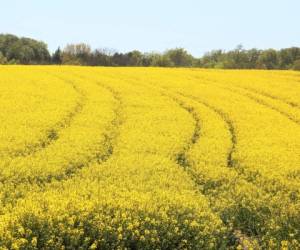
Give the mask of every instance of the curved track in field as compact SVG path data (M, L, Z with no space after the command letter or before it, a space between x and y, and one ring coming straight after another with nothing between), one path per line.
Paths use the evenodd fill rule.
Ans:
M243 147L243 135L241 131L249 132L240 121L253 121L252 128L258 129L260 125L254 126L255 119L248 119L253 115L248 108L249 116L241 116L244 105L255 106L261 114L266 114L281 120L281 116L285 116L280 128L285 126L285 123L296 129L289 121L300 125L299 121L289 113L285 106L276 105L275 101L283 102L293 108L299 108L290 103L249 90L238 87L221 86L216 82L211 85L211 90L205 92L206 88L201 89L205 94L189 92L183 88L172 89L165 83L164 87L152 82L143 82L143 77L128 81L129 89L123 88L118 89L118 80L104 82L90 79L88 74L75 73L75 77L81 78L83 84L91 82L88 88L91 100L82 117L85 122L73 126L74 130L85 129L86 121L91 122L103 119L106 123L97 123L97 126L92 127L95 132L86 141L89 150L83 151L88 157L79 159L75 166L69 161L70 167L64 165L60 173L52 171L47 178L39 179L38 176L28 177L29 187L31 183L37 184L36 196L43 193L46 189L56 187L58 191L61 185L68 185L70 180L76 186L80 178L93 177L82 183L87 186L98 177L98 184L105 188L109 182L99 181L100 177L115 180L111 187L128 189L133 192L132 196L136 197L144 190L128 185L136 178L136 185L155 185L151 182L152 174L143 176L139 173L147 170L147 161L145 165L140 158L148 155L159 156L158 161L167 158L168 162L172 162L171 169L184 175L184 180L191 184L194 201L203 195L203 202L209 204L208 209L221 220L220 224L228 229L228 233L230 240L229 247L239 244L245 249L250 248L243 242L247 241L254 245L264 237L264 229L260 230L264 226L277 215L282 216L280 208L272 208L276 202L280 205L280 199L284 196L269 194L272 192L263 186L261 181L265 176L257 174L258 180L254 179L245 170L250 161L243 161L242 155L252 146ZM63 138L58 137L61 130L50 131L53 139L46 147L56 140L64 141L68 134ZM233 103L229 100L224 103L223 96L237 95ZM66 124L72 127L72 119L85 108L82 106L72 117ZM117 158L126 154L134 159L127 166L125 162L128 158ZM97 131L99 136L99 143L106 146L102 149L99 144L95 144L92 136L97 136ZM171 179L167 171L160 175L154 169L153 174ZM94 85L99 85L94 91L104 91L103 95L93 95ZM16 199L29 199L30 186L24 196ZM99 176L94 177L95 166L107 162L97 169ZM214 91L224 91L227 95L216 95ZM14 183L18 189L22 189L22 179L19 183ZM260 138L260 133L254 129L255 139ZM144 189L152 195L154 188ZM13 207L15 201L3 203ZM221 99L214 102L210 98L215 96ZM103 110L107 111L111 115L103 116ZM139 84L146 86L135 91ZM175 186L181 190L185 190L185 186ZM105 101L94 101L102 97ZM60 78L66 82L73 83L69 80ZM96 109L103 104L104 109ZM246 220L240 224L240 218ZM120 87L123 80L120 76ZM179 132L173 138L172 134ZM9 185L9 179L4 183ZM258 117L255 109L254 116ZM92 119L85 119L88 115ZM215 148L212 144L219 144ZM121 165L114 165L115 161ZM79 145L70 143L75 147ZM70 154L73 159L75 154ZM273 201L274 196L278 201ZM238 109L242 102L242 108ZM104 174L104 170L110 170ZM229 106L224 105L228 102Z
M102 149L94 154L86 158L85 161L75 163L71 162L68 163L63 170L58 173L50 174L46 176L41 177L32 175L27 177L23 179L14 180L13 185L13 189L17 189L20 185L21 186L25 183L29 183L34 184L43 189L48 185L55 181L65 181L74 177L83 169L88 167L93 164L101 164L107 161L112 155L114 151L114 146L116 141L119 134L119 130L122 123L121 119L122 117L123 102L119 94L109 86L102 84L97 83L98 87L105 89L110 92L116 104L113 109L114 117L110 122L109 120L104 133L99 135L100 144L105 145L104 150ZM9 199L10 194L2 195L1 199L5 199L6 202L2 203L8 205L17 201ZM18 196L18 200L22 198L31 190L27 190L23 189L22 194ZM0 180L1 184L5 185L10 183L10 179Z
M221 110L217 108L212 106L206 102L204 102L195 96L182 94L186 97L196 101L205 105L213 110L222 117L225 122L226 122L229 129L231 135L232 147L228 155L228 167L232 167L237 166L234 170L247 182L251 183L257 187L265 193L271 193L266 186L262 186L262 183L268 182L271 186L274 180L269 180L265 177L255 170L254 171L250 170L249 175L243 170L243 166L239 164L238 160L234 159L232 157L236 149L237 141L237 136L235 130L234 123L230 119L226 113ZM259 101L260 99L240 93L224 87L219 86L216 84L213 85L219 88L247 98L259 105L265 108L273 111L285 118L289 121L297 125L300 125L300 123L296 120L281 111L276 109L267 103ZM295 188L291 188L282 183L279 184L283 186L289 190L294 193L298 193ZM297 178L297 171L294 174L296 176L295 181ZM252 177L256 175L256 178Z
M95 161L100 164L101 163L108 160L109 157L113 154L114 150L114 145L116 141L119 134L119 129L123 122L123 117L122 113L123 107L123 101L121 95L115 90L111 87L100 82L95 82L95 84L107 90L111 93L117 104L115 108L114 109L114 114L115 114L114 118L111 122L112 126L108 126L107 131L109 131L104 134L104 139L103 144L108 146L106 152L99 152L93 160L97 160ZM85 77L81 75L76 75L76 76L87 81L89 80ZM114 128L112 129L109 128Z
M160 92L164 95L176 102L178 106L189 113L189 114L195 122L194 130L192 133L191 137L188 141L187 143L181 151L176 153L175 156L176 161L178 165L179 165L185 169L191 166L190 165L190 164L186 155L186 154L192 147L195 144L199 141L200 137L200 132L201 128L199 116L195 110L192 106L186 104L177 98L170 95L170 93L164 93Z
M274 94L267 93L265 90L259 90L255 88L246 86L236 85L232 85L234 89L235 88L244 90L254 93L252 94L257 94L274 100L285 104L291 107L292 108L299 109L300 111L300 104L286 99L286 98L274 95ZM206 81L208 81L223 88L227 88L223 86L220 86L220 82L217 81L206 77L204 78L202 78L198 76L193 76L193 79L200 81L204 79ZM202 82L201 82L201 84L206 84Z
M54 176L50 179L48 178L46 183L48 184L52 181L51 179L60 181L68 179L73 177L78 172L83 168L87 167L94 163L100 164L108 160L112 155L114 151L114 145L116 140L117 140L119 129L122 123L121 119L122 115L122 104L123 106L122 100L119 94L114 90L110 87L104 84L96 83L95 84L109 91L116 102L116 106L113 110L114 116L113 120L108 124L104 134L100 135L102 137L101 144L106 146L104 151L99 151L94 155L87 161L80 164L76 164L78 167L66 169L65 173L58 176Z
M286 99L278 97L279 96L275 96L271 94L265 93L267 92L257 90L253 88L247 87L243 87L237 86L240 88L247 90L247 91L255 93L272 99L278 101L282 102L290 106L290 107L300 109L300 104L286 100Z
M26 157L36 153L46 148L59 138L60 133L65 129L71 126L72 122L77 115L81 112L84 106L86 101L86 97L82 91L71 81L64 81L67 83L71 85L74 90L75 90L79 97L79 99L75 105L69 113L60 121L52 125L52 128L48 129L45 136L38 142L27 145L25 149L21 150L18 150L10 152L6 152L5 157L13 158L22 157ZM0 154L0 158L4 156Z
M278 113L287 118L298 125L300 125L300 120L294 117L290 114L276 107L269 104L265 101L259 98L258 95L260 95L260 93L253 92L254 94L255 95L251 94L242 93L238 91L236 91L230 88L224 88L226 87L222 88L225 89L239 95L241 95L250 99L257 103L262 105ZM281 101L281 100L273 98L271 98L277 101ZM291 107L292 108L296 108L294 107L290 105ZM245 90L249 91L248 89ZM243 88L242 88L240 89L245 89ZM266 96L267 97L269 98L270 97Z
M191 95L186 95L178 92L178 94L190 100L192 100L206 107L212 111L221 118L221 119L227 126L228 131L230 134L231 146L227 154L227 164L228 170L235 172L239 175L239 170L234 168L237 161L233 159L233 153L235 152L237 143L237 136L235 131L235 127L233 122L226 113L219 109L203 101L198 98ZM195 120L196 124L194 134L198 135L197 136L197 140L194 142L193 137L189 145L179 155L182 157L179 159L185 159L178 162L180 165L184 166L188 173L196 184L200 186L204 184L198 181L200 181L197 174L194 172L193 167L194 167L189 161L191 156L187 156L189 150L197 143L200 138L201 141L200 132L200 119L199 114L195 113L192 107L183 105L183 108L187 110ZM246 249L250 246L257 246L255 239L255 234L249 232L247 228L233 227L230 236L233 242L238 243ZM242 178L248 186L258 190L261 188L255 184L250 182L243 176ZM226 225L229 223L220 216L224 224ZM233 186L239 186L240 184L233 182ZM204 190L202 193L206 196L209 194ZM248 247L244 242L245 238L248 241ZM212 209L214 206L214 202L211 203ZM217 189L222 189L222 187L217 187ZM206 186L207 182L203 185ZM259 191L263 193L265 191Z
M232 145L228 153L227 160L227 166L230 167L234 167L234 165L233 154L236 148L237 141L237 137L234 124L232 120L230 119L228 115L221 110L203 101L198 98L195 97L190 95L185 95L181 93L178 93L185 97L193 100L207 107L212 110L220 116L227 126L230 134L231 140L231 145Z
M231 146L227 154L227 167L235 172L237 170L233 168L235 164L232 156L235 150L237 142L237 137L235 132L235 128L233 123L226 113L219 109L212 106L205 102L200 100L194 96L186 95L179 93L172 94L168 89L164 88L160 92L164 95L168 97L177 103L180 107L188 112L195 122L194 130L191 137L183 149L175 155L176 163L184 169L189 175L195 184L200 187L204 184L199 180L198 175L193 168L193 163L190 162L190 156L188 156L189 151L201 140L201 118L193 106L179 99L182 97L188 100L192 100L199 104L204 106L216 113L227 126L231 141ZM237 242L244 246L243 239L247 239L250 245L254 245L253 235L249 235L248 233L241 229L233 228L230 236L233 242ZM199 190L205 197L209 200L206 193ZM179 97L175 97L174 94L178 96ZM225 220L222 222L226 224ZM215 206L211 203L212 207Z
M185 103L173 95L178 95L195 101L205 106L220 116L228 128L229 134L230 132L231 146L227 155L227 166L231 168L234 167L235 162L233 159L233 154L235 150L237 142L237 138L233 121L229 117L226 113L219 109L208 104L207 102L201 101L196 97L190 95L186 95L179 92L173 94L169 89L148 84L142 84L149 88L152 88L176 102L180 107L188 112L195 122L195 127L192 135L187 145L183 148L181 152L176 153L175 158L178 164L185 168L190 165L186 156L187 152L191 149L193 145L197 143L200 139L200 133L201 127L199 114L195 111L194 107Z
M237 91L232 88L223 86L220 86L220 84L214 81L206 79L206 80L210 81L213 85L221 89L223 89L231 92L245 97L252 100L252 101L276 112L285 117L292 122L298 125L300 125L300 119L294 117L290 114L289 113L278 108L268 103L262 99L257 95L259 95L263 96L267 98L270 98L278 102L282 102L287 105L288 105L292 108L300 109L297 105L292 105L291 103L281 99L267 95L265 95L257 91L254 91L247 88L235 86L233 87L236 89L246 90L247 91L252 92L252 94L240 93L242 92ZM206 83L200 82L199 82L200 84L207 85ZM199 78L195 78L197 79L199 80Z

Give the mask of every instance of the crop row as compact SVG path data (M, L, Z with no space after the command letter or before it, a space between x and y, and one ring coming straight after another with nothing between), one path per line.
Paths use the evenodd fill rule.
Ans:
M300 159L299 90L297 74L286 72L224 71L185 69L53 67L5 67L0 69L7 75L0 80L0 87L7 97L0 104L7 110L2 119L11 129L3 131L1 139L0 184L1 209L0 220L0 248L7 249L225 249L232 248L299 249L300 228L299 165ZM31 123L25 124L16 118L20 114L26 120L32 119ZM15 102L17 108L14 115L9 115ZM23 114L21 109L25 105L28 112ZM20 131L33 134L24 136ZM41 141L48 142L42 147ZM49 130L52 136L49 142ZM10 80L14 83L8 87ZM10 152L26 152L21 154Z

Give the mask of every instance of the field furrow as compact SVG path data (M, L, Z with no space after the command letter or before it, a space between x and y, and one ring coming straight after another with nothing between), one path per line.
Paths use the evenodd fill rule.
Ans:
M0 107L4 110L0 115L0 122L4 123L0 130L0 248L7 249L237 249L295 249L299 249L300 227L300 109L298 75L285 71L235 71L171 68L65 67L46 66L27 67L0 67Z
M0 236L9 248L14 239L20 237L20 231L13 228L25 228L30 229L32 238L39 234L39 242L42 247L60 246L61 242L54 240L62 238L73 248L77 248L81 243L88 247L95 245L99 248L114 248L118 246L130 248L173 248L212 248L226 245L226 230L219 219L210 209L206 198L200 194L184 170L178 167L171 157L189 141L190 136L193 132L193 121L188 112L171 99L141 86L136 86L120 79L111 78L104 74L99 78L99 82L104 82L120 93L124 106L123 111L124 121L120 129L120 135L117 141L113 156L102 165L96 164L88 168L82 169L81 173L73 178L57 183L53 182L49 187L42 192L33 193L25 199L19 200L14 209L4 214L1 219L6 222L1 225L1 232L10 232ZM63 225L59 231L55 225L59 224ZM51 236L56 238L49 243ZM26 246L32 244L28 242Z
M293 105L288 102L280 100L280 99L274 97L270 97L261 93L257 91L249 90L249 88L234 86L229 85L231 84L225 84L219 83L215 81L209 81L209 83L208 82L202 84L204 84L208 84L210 83L215 85L222 89L228 90L234 93L242 95L249 98L257 103L258 103L279 113L287 118L291 121L297 124L300 124L300 109L295 104ZM201 84L203 83L201 81L200 84Z
M1 135L0 154L0 158L11 158L27 156L46 147L58 137L58 131L68 126L72 119L80 110L84 104L84 98L79 90L75 86L67 84L64 82L51 77L52 85L46 82L47 74L43 72L39 72L37 82L33 81L28 74L24 73L23 77L25 78L23 83L19 85L11 79L1 79L1 101L0 105L2 110L2 114L0 118L2 125L3 132ZM18 92L17 97L18 103L11 107L8 102L7 90L8 91L15 87ZM12 131L9 129L15 122L19 125L18 130ZM54 93L50 90L54 86L62 93ZM35 110L30 110L32 104L40 104ZM34 90L37 92L31 96L26 96L29 92ZM48 120L40 119L46 115L50 116ZM9 113L10 117L4 116ZM39 89L39 85L44 87ZM58 109L59 105L64 105ZM68 98L63 99L66 95ZM22 115L17 116L20 112ZM29 135L32 138L28 139Z
M83 168L88 166L96 162L100 163L108 159L113 152L113 145L118 134L121 105L119 97L108 88L99 87L93 83L90 90L93 95L89 95L86 91L87 101L81 113L74 120L71 126L62 131L61 136L53 143L43 150L35 153L26 157L20 157L1 162L2 171L1 178L1 182L4 188L1 191L1 199L3 206L12 204L33 190L38 190L42 188L55 180L60 181L71 178ZM98 109L98 113L93 111L93 106L98 104L102 106ZM90 121L94 123L87 126L86 122ZM81 130L79 134L78 128Z
M46 134L43 138L40 138L38 142L26 144L26 148L22 150L11 151L7 154L6 152L3 156L12 158L21 157L26 157L46 148L47 147L52 143L59 138L60 134L63 130L64 129L70 126L74 117L80 113L83 108L85 104L85 96L81 94L79 89L74 85L72 85L73 89L78 93L79 99L65 117L64 117L59 121L55 123L52 127L47 129Z
M178 93L173 93L167 89L156 86L142 83L142 84L159 92L176 102L178 106L187 111L194 121L194 130L191 137L181 151L175 155L176 162L188 173L192 180L198 187L200 191L208 199L210 206L220 217L230 230L228 232L228 238L229 244L239 243L243 246L252 247L257 247L259 243L260 239L253 225L257 226L262 221L267 219L270 214L262 214L258 215L258 211L254 211L250 205L244 205L241 200L251 202L251 200L248 193L228 194L228 188L235 191L241 189L247 191L255 192L260 199L260 202L256 204L257 209L264 209L267 199L267 194L254 185L244 180L239 181L238 173L233 169L234 165L232 158L237 139L234 130L233 122L230 119L224 112L194 97ZM208 113L212 113L215 117L208 125L210 129L214 125L216 120L219 120L221 130L207 132L206 122L200 114L207 118ZM220 149L215 154L216 146L206 142L217 139L225 139L218 141ZM224 180L224 176L229 177L233 181L228 183L227 179ZM258 222L254 222L252 218L257 218ZM202 132L201 123L204 127L204 132ZM223 131L220 135L215 131ZM216 172L216 169L221 172ZM247 210L247 215L244 214ZM247 220L245 216L249 217Z
M296 103L294 103L283 98L270 94L267 93L263 91L253 88L246 86L248 87L243 86L245 87L239 87L249 91L250 92L256 93L256 94L264 96L279 102L282 102L290 106L290 107L300 109L300 105Z

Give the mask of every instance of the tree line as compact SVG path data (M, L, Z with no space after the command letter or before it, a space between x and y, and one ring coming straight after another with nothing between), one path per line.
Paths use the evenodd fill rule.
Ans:
M6 34L0 34L0 64L48 64L51 60L51 56L48 50L47 46L44 42L33 40L35 39L21 37L21 38L14 35Z
M120 53L112 50L104 49L92 49L89 45L84 43L74 44L69 44L62 49L58 48L55 52L51 54L48 49L46 43L29 38L19 37L9 34L0 34L0 64L46 64L69 65L104 66L135 66L172 67L197 67L208 68L231 69L291 69L300 70L300 47L294 47L277 50L273 49L260 50L255 48L246 50L240 45L231 51L214 50L205 54L201 57L197 58L188 53L185 49L181 48L170 49L162 53L153 52L149 53L145 53L135 50L125 53Z

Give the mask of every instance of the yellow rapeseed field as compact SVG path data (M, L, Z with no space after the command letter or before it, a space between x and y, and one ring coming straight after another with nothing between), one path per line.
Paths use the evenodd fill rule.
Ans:
M104 68L60 66L0 66L0 249L300 249L300 73L285 71L255 71L149 68Z

